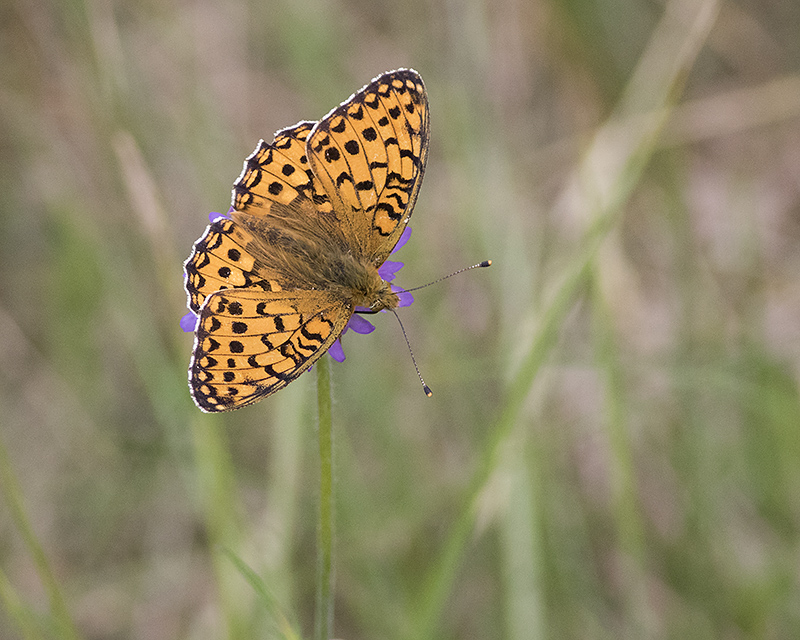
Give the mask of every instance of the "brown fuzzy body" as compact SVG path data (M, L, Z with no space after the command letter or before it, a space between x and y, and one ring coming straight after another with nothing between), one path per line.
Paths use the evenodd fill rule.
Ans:
M366 307L373 311L396 308L399 303L398 295L391 291L390 284L380 277L374 259L356 254L348 246L340 231L341 225L331 221L333 214L321 214L315 211L308 200L302 198L286 207L273 207L270 217L259 217L236 211L232 212L233 219L253 233L253 240L246 248L254 256L260 272L266 274L272 273L283 289L327 291L353 307Z

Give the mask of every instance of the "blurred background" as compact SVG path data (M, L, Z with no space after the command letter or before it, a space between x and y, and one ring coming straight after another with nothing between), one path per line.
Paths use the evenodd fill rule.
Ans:
M314 606L316 483L315 371L254 407L221 416L203 415L190 400L185 377L193 339L177 326L185 307L181 267L212 211L227 211L232 183L258 140L302 119L318 119L380 72L408 65L420 71L429 92L432 134L429 160L398 282L409 288L489 257L495 264L419 292L402 317L433 398L424 398L395 319L381 315L373 335L344 337L345 363L332 363L336 449L337 536L335 637L345 639L800 638L800 4L792 0L565 0L424 1L92 0L5 0L0 6L0 484L0 637L159 640L311 636ZM265 581L281 614L268 611L222 549L238 555Z

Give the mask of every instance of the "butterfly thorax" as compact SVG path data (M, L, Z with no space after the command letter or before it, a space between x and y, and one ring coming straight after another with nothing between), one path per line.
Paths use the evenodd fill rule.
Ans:
M290 210L299 206L286 207L287 216L280 215L282 208L273 207L271 216L259 218L236 211L231 213L235 220L253 231L253 242L246 247L256 260L255 270L268 282L276 284L283 290L316 290L325 291L353 307L365 307L374 312L399 306L399 298L391 289L390 284L381 278L374 260L357 254L340 233L338 224L324 215L296 215Z

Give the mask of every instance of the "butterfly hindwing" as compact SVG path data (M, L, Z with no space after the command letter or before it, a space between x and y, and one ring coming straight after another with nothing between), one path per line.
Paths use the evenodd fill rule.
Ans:
M202 237L195 243L192 253L184 266L186 276L185 285L188 296L188 306L197 315L206 297L216 291L238 287L249 287L262 278L255 271L255 260L246 248L251 239L251 234L245 229L226 218L220 218L208 226Z
M333 205L333 209L354 251L380 265L389 255L410 218L422 179L426 162L429 133L429 119L427 97L421 77L414 70L403 69L380 75L317 123L307 139L308 157L313 171Z
M190 387L197 406L208 412L224 411L248 405L284 387L313 365L326 351L343 330L353 311L336 298L324 292L265 292L259 289L232 289L208 295L201 309L189 375Z

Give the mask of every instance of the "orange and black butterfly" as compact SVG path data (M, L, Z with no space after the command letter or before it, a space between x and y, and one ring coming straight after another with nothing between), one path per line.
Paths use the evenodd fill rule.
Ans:
M403 294L395 291L379 272L405 231L415 203L425 169L429 137L428 101L421 77L414 70L402 69L380 75L316 123L304 121L276 133L272 143L261 141L245 162L242 173L234 185L232 209L209 225L184 266L189 308L196 317L194 349L189 370L189 385L196 404L205 412L219 412L249 405L281 389L311 367L330 348L345 329L358 306L373 312L400 306Z

